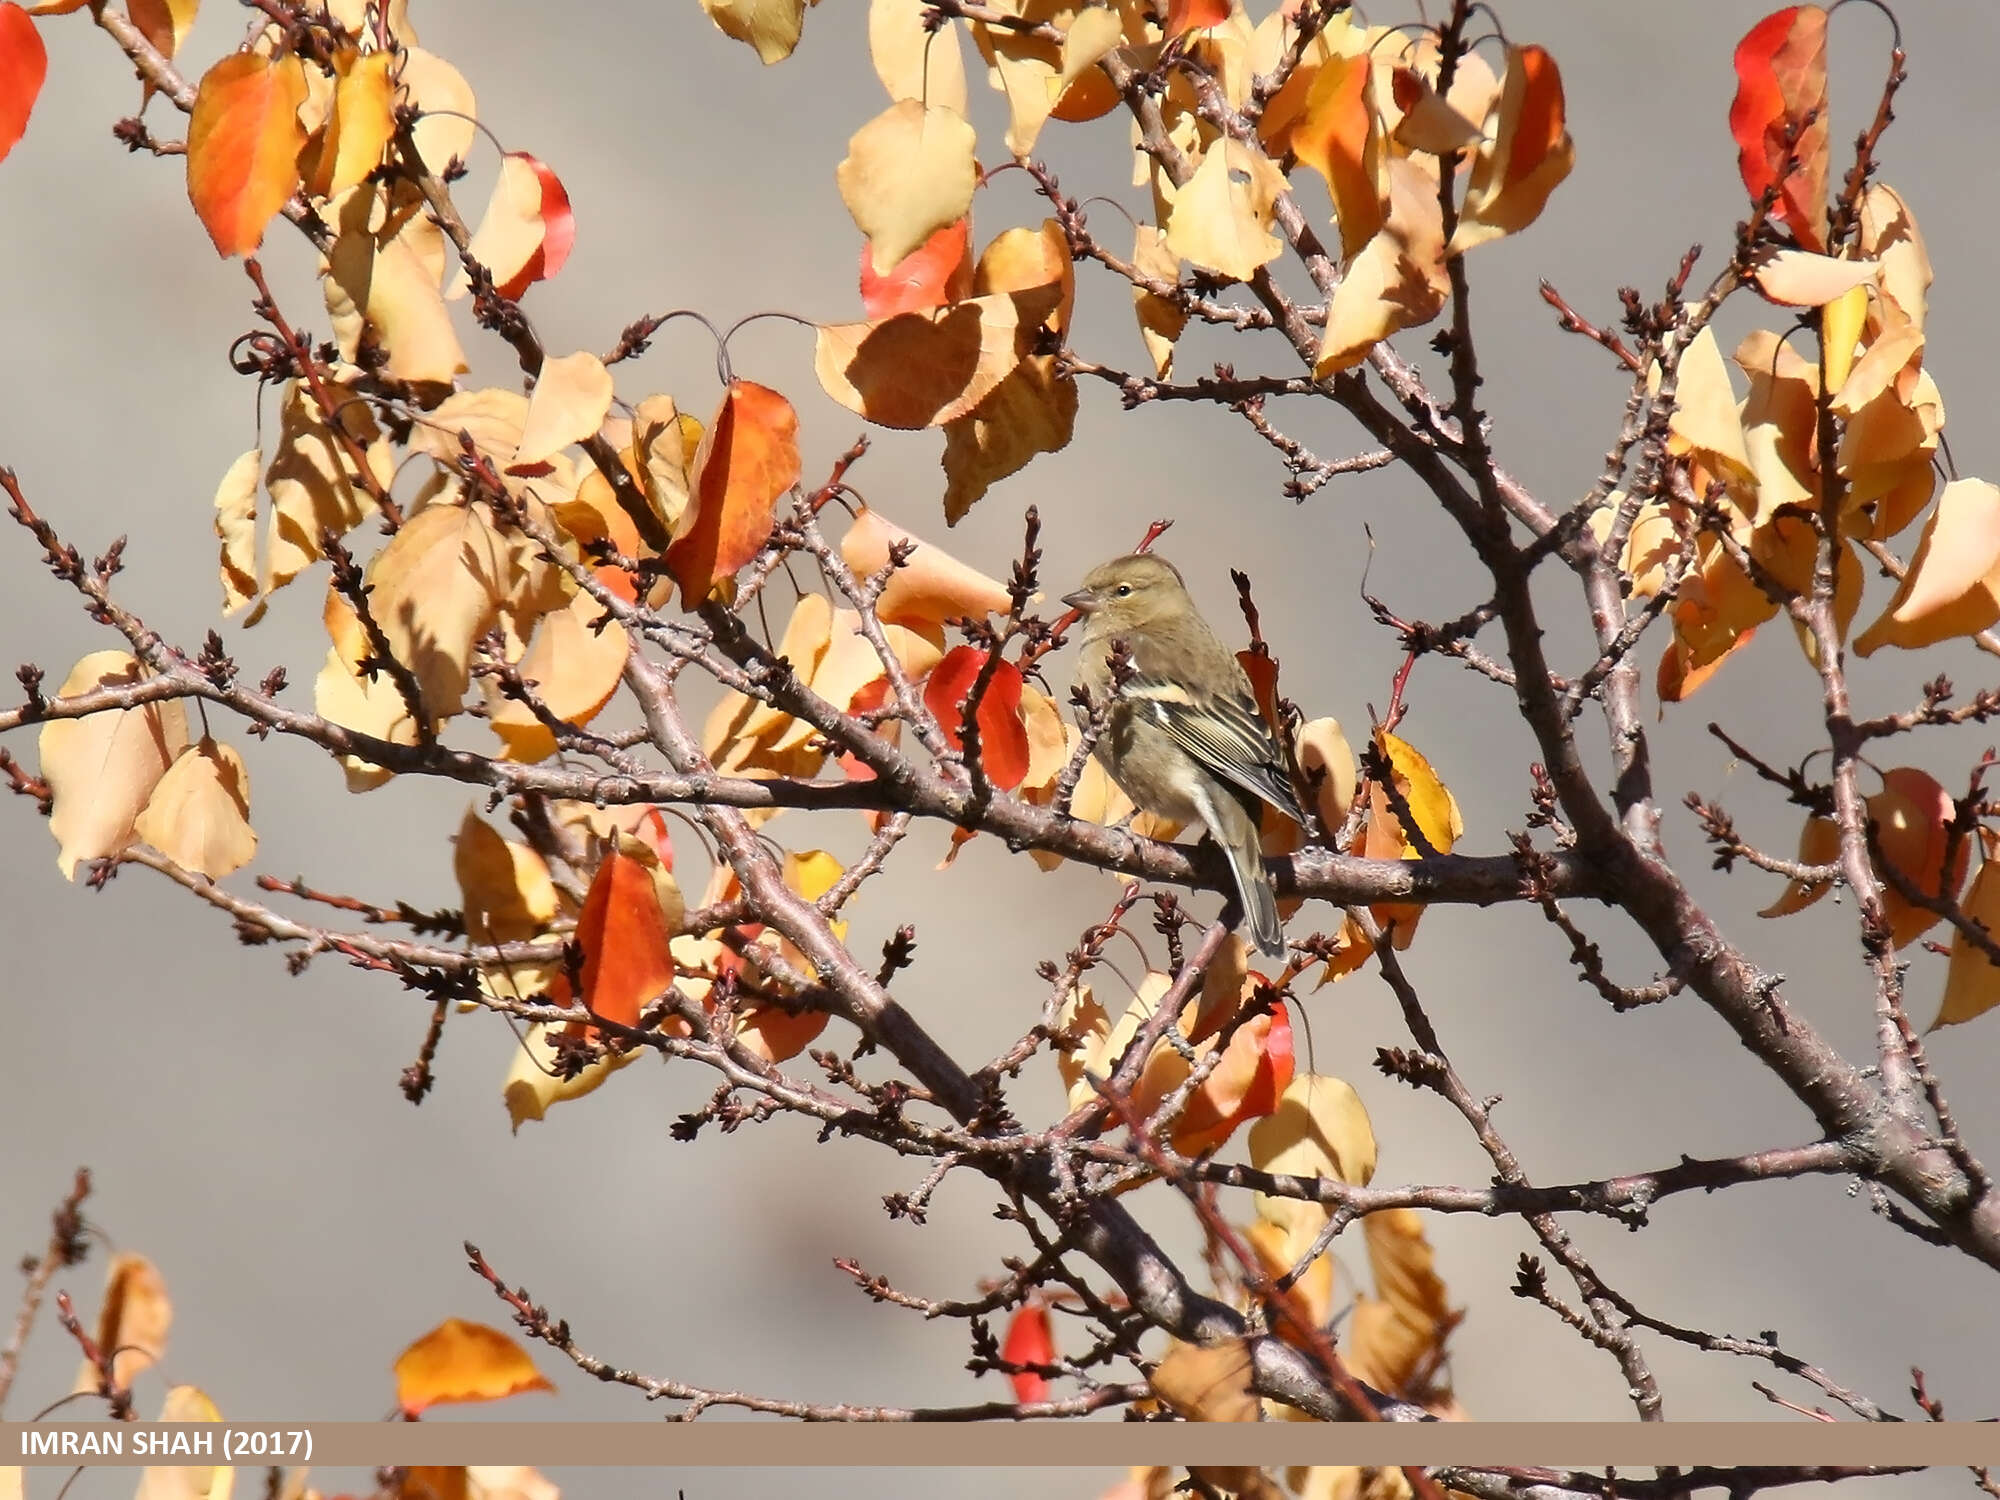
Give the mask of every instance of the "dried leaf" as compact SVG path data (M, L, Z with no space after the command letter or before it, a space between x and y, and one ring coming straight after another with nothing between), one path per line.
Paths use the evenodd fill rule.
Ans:
M1175 1411L1189 1420L1241 1422L1260 1420L1261 1403L1251 1387L1251 1357L1248 1339L1238 1338L1214 1345L1196 1346L1174 1339L1167 1353L1148 1377L1153 1390Z
M805 0L702 0L703 9L722 33L752 47L766 66L781 62L793 52L802 33Z
M394 1364L398 1405L411 1418L438 1404L495 1400L528 1391L554 1391L554 1387L536 1370L531 1359L508 1334L488 1326L451 1317L417 1340L400 1354Z
M258 841L249 821L247 770L236 750L207 736L181 753L161 779L134 823L134 834L182 867L216 880L244 866L254 857Z
M178 700L162 700L132 708L46 722L39 737L40 774L48 783L53 805L48 825L59 846L58 866L65 878L73 881L78 862L113 857L134 840L135 823L162 777L189 740L184 707ZM68 674L57 697L72 697L99 689L135 686L147 677L134 657L123 651L109 650L85 655Z
M1190 314L1177 302L1135 285L1133 293L1135 311L1144 343L1158 377L1166 380L1172 372L1175 346L1185 329ZM1164 235L1152 225L1141 223L1136 227L1133 263L1138 270L1159 280L1179 284L1181 260L1167 245Z
M974 130L958 112L948 107L905 99L893 104L851 137L848 154L835 171L842 199L869 243L874 269L883 273L923 244L934 232L967 215L978 179Z
M225 614L233 613L247 605L257 592L255 531L257 498L260 488L261 450L254 448L239 456L226 472L217 489L214 501L214 527L220 543L220 570Z
M717 583L730 578L759 551L771 531L778 498L797 481L800 471L796 414L788 401L774 390L740 379L732 382L702 439L692 470L694 501L683 514L666 555L667 566L680 587L684 608L698 607Z
M1379 1389L1428 1406L1449 1389L1436 1384L1446 1361L1446 1340L1463 1316L1449 1306L1446 1287L1434 1269L1434 1253L1425 1236L1421 1214L1405 1207L1367 1216L1364 1225L1376 1295L1359 1297L1347 1333L1345 1355L1355 1376Z
M202 77L191 115L187 140L187 176L189 199L221 256L248 254L259 248L266 226L298 186L298 158L306 137L296 115L307 95L303 66L296 57L274 60L251 51L226 55Z
M382 188L366 182L336 202L330 215L337 234L326 261L324 292L342 358L359 364L363 340L371 341L386 357L385 371L395 379L445 387L468 367L441 291L441 246L426 242L437 233L420 217L405 218L390 213Z
M508 467L518 472L542 463L562 449L595 435L609 411L615 388L610 373L594 353L580 351L568 356L545 360L527 408L519 444Z
M127 1388L137 1376L164 1360L174 1312L162 1274L145 1255L123 1250L114 1254L106 1270L106 1288L96 1328L96 1343L111 1359L113 1385ZM96 1391L100 1385L96 1367L85 1360L80 1369L73 1391Z

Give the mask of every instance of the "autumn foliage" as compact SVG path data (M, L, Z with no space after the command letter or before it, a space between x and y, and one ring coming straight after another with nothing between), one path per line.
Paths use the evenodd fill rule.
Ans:
M1931 262L1883 138L1904 62L1858 107L1829 82L1827 10L1796 5L1759 20L1736 47L1729 129L1746 195L1737 243L1600 327L1543 284L1562 325L1631 392L1610 465L1579 501L1538 499L1506 470L1483 411L1469 290L1485 245L1532 233L1577 160L1556 39L1479 41L1466 3L1406 25L1329 0L1096 5L870 0L866 33L882 103L823 163L853 224L815 227L856 270L854 302L803 331L822 393L877 435L937 448L935 496L863 504L847 476L866 456L718 335L719 390L652 390L631 360L675 313L639 318L596 351L548 345L533 318L559 291L580 220L555 164L479 133L474 87L395 3L270 1L243 46L217 59L178 56L194 5L0 4L0 157L32 126L48 26L97 24L187 122L183 149L162 154L257 322L233 356L274 412L213 493L221 615L248 629L288 587L320 593L326 652L283 683L244 680L223 633L190 650L161 641L67 536L98 524L40 474L5 475L15 517L112 641L0 720L39 733L39 759L0 766L47 818L61 876L98 883L124 865L160 873L247 934L387 977L426 1001L405 1091L421 1100L446 1012L517 1031L501 1095L517 1131L603 1087L640 1088L639 1057L712 1073L713 1101L675 1126L686 1139L786 1112L927 1164L889 1212L918 1220L946 1175L985 1176L1021 1237L961 1302L919 1299L842 1265L873 1296L965 1320L974 1373L1002 1376L999 1414L1258 1420L1455 1417L1449 1338L1462 1319L1426 1230L1433 1212L1519 1216L1539 1242L1516 1285L1613 1360L1642 1417L1664 1408L1645 1345L1681 1331L1612 1300L1560 1216L1594 1212L1636 1229L1657 1196L1814 1172L1856 1176L1919 1237L2000 1268L2000 1203L1927 1068L1925 1029L1975 1022L2000 1003L2000 811L1985 793L1990 751L1949 784L1902 754L1903 737L2000 714L2000 690L1960 701L1928 652L1954 642L2000 656L2000 485L1956 472L1926 345ZM1465 540L1491 586L1457 621L1423 623L1366 600L1407 654L1399 675L1329 712L1293 701L1256 603L1275 578L1236 579L1242 619L1212 620L1240 657L1307 820L1268 814L1262 832L1291 942L1285 959L1251 967L1216 853L1129 799L1095 755L1111 706L1067 691L1075 624L1042 557L1056 508L1028 508L1016 556L954 555L938 539L977 505L1022 504L1036 491L1007 481L1074 440L1080 404L1114 391L1128 404L1202 400L1245 419L1285 471L1244 483L1303 499L1348 473L1398 462ZM1576 980L1611 1006L1708 1005L1825 1132L1810 1146L1628 1174L1560 1194L1535 1188L1448 1052L1402 956L1471 901L1556 929ZM919 821L950 829L941 882L966 844L1105 871L1101 902L1025 994L1011 976L965 975L1021 1014L1021 1040L983 1067L952 1059L895 996L917 934L857 953L844 914ZM276 733L318 747L353 796L416 777L469 804L451 847L411 853L454 875L460 906L440 918L257 875L256 742ZM1800 834L1795 855L1756 848L1723 808L1655 782L1646 731L1753 650L1811 681L1818 748L1789 766L1716 729ZM1836 890L1882 1051L1850 1063L1758 976L1752 916L1828 924ZM1424 747L1474 732L1405 692L1426 656L1470 666L1537 740L1522 806L1462 807ZM513 1334L449 1318L394 1362L400 1412L551 1388ZM1368 1098L1394 1084L1434 1094L1492 1161L1473 1187L1379 1186ZM165 1338L165 1285L141 1257L119 1257L83 1387L116 1403ZM1350 986L1385 983L1408 1032L1382 1042L1374 1080L1317 1071L1308 1031ZM721 36L800 68L826 18L797 0L700 0ZM1426 1471L1197 1474L1200 1485L1328 1500L1438 1492ZM1055 178L1066 143L1103 129L1133 141L1130 224ZM1344 409L1382 451L1329 462L1277 425L1276 394ZM1858 705L1846 661L1886 650L1924 656L1915 707ZM1620 983L1571 911L1598 904L1659 958L1652 984ZM472 1257L527 1339L596 1373L561 1318ZM1703 908L1673 864L1700 837L1721 867L1751 866L1730 909ZM1242 362L1192 379L1175 362L1190 325L1258 333ZM1178 1265L1140 1225L1157 1199L1197 1222L1206 1262ZM536 1479L413 1471L405 1492L535 1494ZM1542 626L1565 582L1593 655L1552 662ZM321 306L280 307L262 265L283 255L317 271ZM1079 348L1079 305L1113 305L1131 358ZM813 1404L674 1385L675 1399L826 1418ZM1004 222L990 186L1006 164L1041 197L1024 223ZM981 74L1005 104L1005 132L983 140L967 92ZM800 811L853 819L855 855L828 853ZM475 337L511 357L521 381L469 381ZM1060 1091L1061 1115L1025 1117L1023 1074ZM488 156L484 206L454 199L467 161ZM1021 890L969 888L953 898L1002 916ZM1842 160L1832 108L1874 119ZM1758 321L1730 345L1715 326L1725 301ZM1804 1362L1767 1339L1750 1353L1793 1375Z

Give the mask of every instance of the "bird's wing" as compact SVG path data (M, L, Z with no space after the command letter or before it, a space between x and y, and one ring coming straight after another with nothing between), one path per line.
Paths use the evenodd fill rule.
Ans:
M1206 770L1304 824L1280 751L1254 702L1247 695L1192 693L1184 686L1154 675L1138 674L1128 681L1121 695Z

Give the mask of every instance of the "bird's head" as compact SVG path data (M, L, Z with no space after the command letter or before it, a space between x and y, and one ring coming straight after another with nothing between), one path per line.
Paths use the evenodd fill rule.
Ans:
M1063 602L1087 616L1091 633L1113 636L1143 628L1154 620L1174 615L1186 607L1187 597L1181 574L1163 558L1150 554L1132 554L1100 565L1086 576L1080 589L1064 596Z

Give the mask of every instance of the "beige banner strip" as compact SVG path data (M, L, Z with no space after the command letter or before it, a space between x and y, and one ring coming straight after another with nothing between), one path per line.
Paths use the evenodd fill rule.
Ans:
M1709 1465L2000 1465L2000 1424L1756 1422L1750 1423L1137 1424L1110 1422L933 1425L748 1423L175 1423L0 1424L0 1463L38 1466L192 1464L452 1465L491 1464L574 1465L968 1467L1359 1464L1598 1469Z

